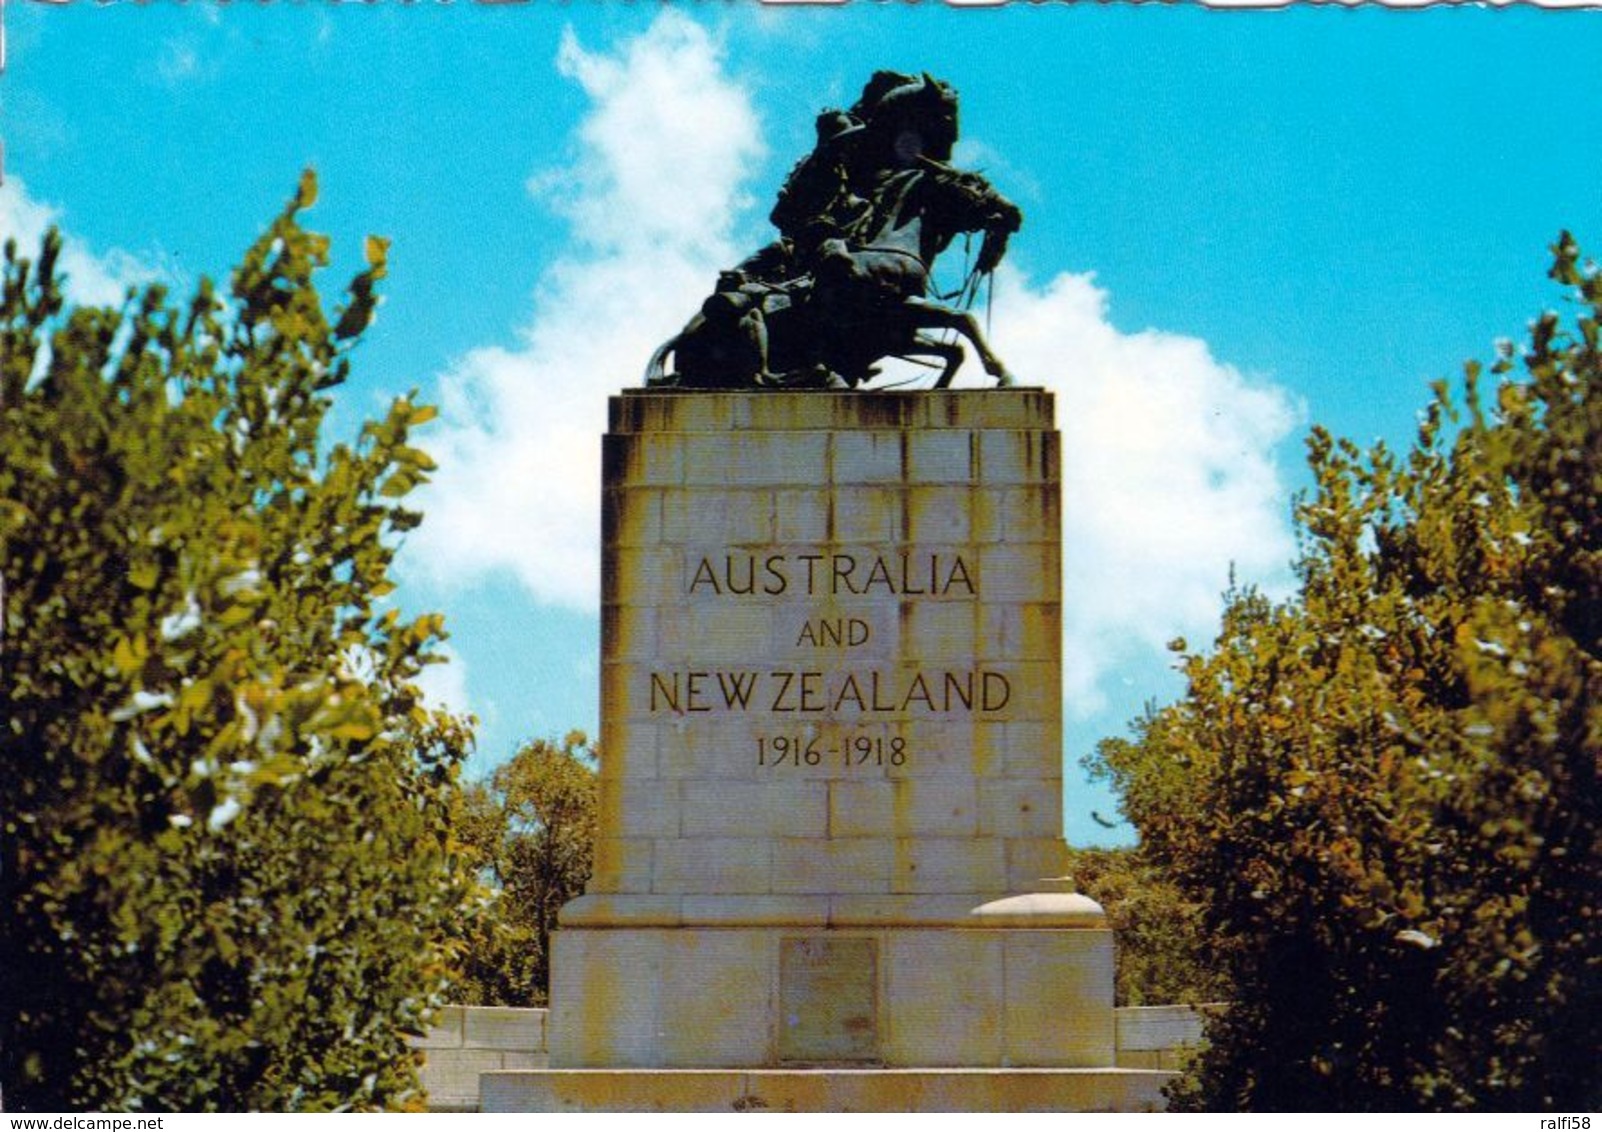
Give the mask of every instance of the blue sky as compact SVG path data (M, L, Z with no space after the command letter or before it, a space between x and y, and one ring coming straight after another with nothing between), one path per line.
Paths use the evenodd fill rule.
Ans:
M0 230L31 237L52 220L70 236L78 294L105 300L130 278L222 276L312 164L323 192L308 221L336 240L328 290L357 270L365 233L393 239L386 302L341 396L334 429L347 435L389 397L417 386L446 409L424 442L444 465L424 504L430 519L402 551L403 603L447 612L455 664L436 684L441 696L482 716L476 771L506 758L521 738L596 727L596 455L607 393L635 383L651 348L694 310L716 271L768 239L765 217L782 174L809 146L816 111L850 102L873 69L929 70L961 91L961 163L981 168L1027 215L995 290L993 344L1023 381L1055 389L1064 439L1068 836L1079 844L1109 837L1089 816L1113 803L1077 782L1077 758L1142 707L1178 692L1161 643L1176 634L1206 640L1232 563L1243 580L1286 585L1291 492L1302 486L1301 437L1315 420L1357 440L1406 444L1432 378L1452 377L1551 302L1545 248L1564 226L1592 249L1602 244L1602 11L1296 8L1253 12L1119 5L964 10L935 4L822 8L601 3L486 6L52 5L7 5L8 66L0 87L6 170Z

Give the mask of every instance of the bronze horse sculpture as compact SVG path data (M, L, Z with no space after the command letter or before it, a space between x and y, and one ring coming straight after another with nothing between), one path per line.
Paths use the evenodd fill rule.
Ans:
M646 368L646 385L688 388L855 388L874 377L883 358L936 359L941 368L934 387L947 388L965 355L961 342L936 336L950 332L967 339L987 373L1003 386L1012 380L970 311L932 296L932 265L959 234L982 233L981 249L958 294L969 301L1003 257L1008 239L1021 225L1021 212L977 174L956 169L946 161L956 134L955 94L937 80L879 72L850 114L827 112L819 119L820 147L793 171L773 215L782 238L720 277L718 288L682 331L657 349Z

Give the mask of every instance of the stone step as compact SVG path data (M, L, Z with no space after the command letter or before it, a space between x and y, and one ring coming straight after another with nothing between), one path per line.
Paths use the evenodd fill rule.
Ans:
M797 1068L793 1069L582 1069L487 1072L481 1079L482 1112L1146 1112L1164 1110L1163 1086L1174 1076L1172 1072L1134 1069Z

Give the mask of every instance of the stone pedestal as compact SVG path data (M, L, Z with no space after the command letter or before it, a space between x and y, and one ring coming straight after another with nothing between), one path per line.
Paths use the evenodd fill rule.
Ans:
M1083 1071L1114 1065L1112 937L1096 904L1061 887L1060 560L1058 443L1048 392L1014 390L893 394L632 392L613 399L604 449L601 830L595 872L585 896L565 907L554 939L550 1052L552 1069L791 1069L826 1066L874 1076L873 1089L896 1088L886 1069L1030 1067ZM486 1082L486 1105L514 1094Z
M987 1066L1111 1066L1114 1062L1111 938L1099 924L1082 928L1002 929L888 927L875 931L831 928L824 924L781 927L565 929L553 958L551 1065L558 1067Z

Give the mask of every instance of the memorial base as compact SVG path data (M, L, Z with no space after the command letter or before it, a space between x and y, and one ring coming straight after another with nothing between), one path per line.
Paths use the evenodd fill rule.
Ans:
M1076 893L1043 891L954 910L938 899L921 908L902 906L899 923L845 915L855 905L843 901L830 920L789 920L774 906L766 923L674 924L670 906L658 908L658 925L642 924L647 907L624 900L585 898L563 911L564 928L553 934L551 1064L557 1068L728 1068L839 1065L866 1067L1105 1067L1115 1064L1113 938L1100 905ZM631 910L635 924L620 923Z
M1168 1071L1128 1069L1014 1068L816 1068L804 1069L600 1069L489 1072L481 1078L483 1112L1144 1112L1164 1110L1163 1087L1175 1074Z
M1164 1074L1116 1069L1112 937L1101 909L1062 878L1060 441L1049 393L1017 389L899 394L629 392L613 399L603 448L602 741L597 856L586 895L564 907L552 943L550 1071L486 1076L487 1110L1101 1110L1157 1107Z
M587 898L564 911L565 927L554 935L550 1071L486 1076L483 1103L491 1111L703 1111L737 1107L783 1111L1104 1110L1158 1107L1165 1075L1114 1070L1113 938L1098 904L1071 892L1037 892L959 909L942 899L898 906L897 922L887 922L886 905L837 900L829 917L807 922L812 906L769 907L765 923L683 924L683 904Z

